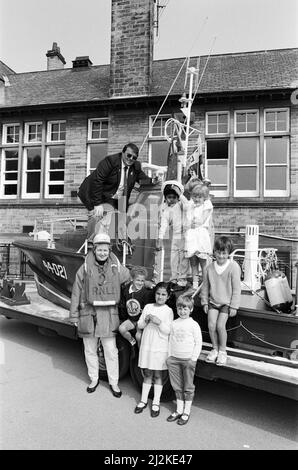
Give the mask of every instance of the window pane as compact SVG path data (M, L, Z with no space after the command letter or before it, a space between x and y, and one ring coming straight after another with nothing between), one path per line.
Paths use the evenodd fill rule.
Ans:
M163 136L162 127L162 123L161 119L157 119L155 122L153 127L152 128L152 136ZM152 122L153 124L154 119L153 117Z
M208 124L208 133L211 134L216 134L217 132L217 124Z
M18 161L16 160L6 160L5 171L14 171L18 170Z
M64 186L62 185L49 185L49 195L63 195L64 193Z
M277 166L273 167L266 167L266 190L286 190L287 188L287 168L285 167L280 167Z
M257 171L256 167L247 167L249 168L242 167L238 167L236 170L236 189L244 191L245 190L256 190L256 179Z
M236 165L245 164L256 164L257 160L257 139L253 138L245 138L243 139L238 139L236 142Z
M219 124L218 127L218 133L226 133L228 132L228 128L227 124Z
M217 122L217 114L212 114L214 115L208 115L208 124L215 124L216 126Z
M207 158L208 160L213 159L227 159L228 157L228 140L209 140L206 142L207 146Z
M27 174L27 185L26 189L27 193L39 193L40 191L40 172L32 172Z
M277 126L276 130L279 131L286 131L287 129L287 111L277 111L276 114Z
M101 144L91 144L90 147L90 169L94 169L96 168L98 163L107 155L107 147L108 147L107 143L103 143Z
M4 194L8 196L12 195L16 195L17 193L17 185L15 184L11 184L13 185L5 185L4 188Z
M5 171L11 171L18 170L18 151L9 150L5 150Z
M247 131L246 130L246 124L243 122L237 122L236 129L236 130L238 133L243 132Z
M287 163L287 156L288 140L287 136L282 138L267 138L266 141L266 164L270 164Z
M161 142L152 142L150 143L151 149L151 163L154 164L164 166L168 165L167 164L167 160L169 148L169 144L166 140Z
M41 168L41 149L39 148L36 148L32 149L27 149L27 169L30 170L40 170Z
M65 151L64 147L52 147L49 149L50 153L50 169L64 169L65 155Z
M220 160L210 160L212 161L208 161L208 177L211 181L212 187L215 185L227 185L228 177L227 168L228 170L228 161Z
M248 122L247 125L247 132L257 132L257 122Z
M31 142L37 142L41 141L42 135L42 128L41 124L31 124L33 125L28 125L28 141Z
M17 126L7 126L7 137L6 142L9 143L18 143L19 141L19 125L15 125Z
M18 178L18 173L12 172L8 173L6 173L5 178L8 181L16 181Z
M50 177L50 181L64 181L64 172L60 171L51 171L49 177Z

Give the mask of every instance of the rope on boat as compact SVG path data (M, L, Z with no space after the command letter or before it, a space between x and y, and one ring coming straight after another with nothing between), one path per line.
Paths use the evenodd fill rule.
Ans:
M255 338L261 342L268 345L273 346L277 348L289 351L297 351L297 348L289 348L274 344L264 340L251 331L246 327L243 324L241 320L238 326L225 330L228 332L241 328L242 328L250 334ZM210 332L206 331L202 330L203 333L208 333Z

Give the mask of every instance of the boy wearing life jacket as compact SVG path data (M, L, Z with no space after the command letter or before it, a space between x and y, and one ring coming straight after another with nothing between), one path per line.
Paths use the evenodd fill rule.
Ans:
M110 250L110 236L105 233L99 233L93 238L93 251L89 252L84 263L77 272L72 292L70 312L70 321L77 325L79 337L83 338L85 358L89 377L91 382L87 389L88 394L94 392L99 384L99 362L97 352L99 338L103 346L109 384L112 394L116 397L121 397L122 393L118 386L119 374L118 351L116 344L116 335L119 325L118 305L120 300L121 284L130 279L129 270L121 265L118 259Z

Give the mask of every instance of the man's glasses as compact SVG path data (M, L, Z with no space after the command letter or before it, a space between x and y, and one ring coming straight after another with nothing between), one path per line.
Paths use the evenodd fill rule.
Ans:
M126 153L126 157L130 159L137 160L138 156L128 153Z

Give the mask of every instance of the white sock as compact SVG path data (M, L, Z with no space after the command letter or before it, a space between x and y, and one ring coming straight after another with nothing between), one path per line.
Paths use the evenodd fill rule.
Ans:
M196 289L198 288L199 284L199 275L194 275L193 278L193 288Z
M163 386L158 384L154 384L154 396L152 404L154 405L158 405L159 407L161 394L162 392Z
M192 401L185 401L184 404L184 413L186 414L190 414L191 404L192 406Z
M177 399L176 410L176 411L178 414L182 414L184 409L184 401L179 399Z
M143 381L142 391L141 400L143 403L147 403L149 394L152 384L148 384L144 382Z

